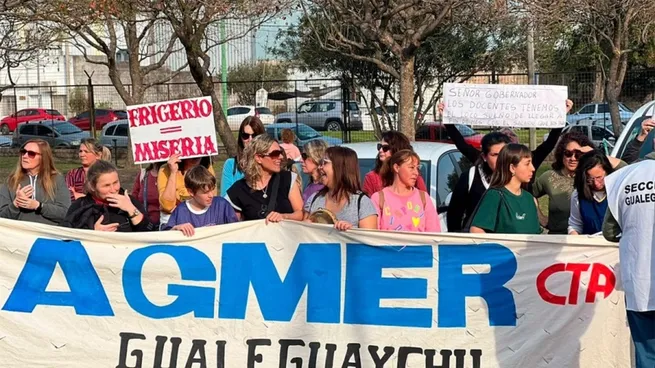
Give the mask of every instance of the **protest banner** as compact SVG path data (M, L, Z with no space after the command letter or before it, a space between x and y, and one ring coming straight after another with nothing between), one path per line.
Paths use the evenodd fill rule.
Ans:
M537 85L466 84L462 83L445 83L443 96L444 101L443 124L459 124L500 127L518 127L555 128L564 126L566 122L566 102L569 89L565 86Z
M355 230L342 233L327 226L290 222L266 225L263 220L198 229L194 237L184 238L180 232L152 233L108 233L58 228L33 223L0 220L3 236L0 240L0 367L137 367L363 367L451 367L455 368L558 367L630 367L630 344L622 292L617 289L618 247L592 237L443 234L416 234Z
M181 100L131 106L127 107L130 134L133 154L134 164L142 164L152 162L165 161L172 155L176 153L180 154L182 158L189 158L215 155L219 152L214 122L211 97L201 97Z

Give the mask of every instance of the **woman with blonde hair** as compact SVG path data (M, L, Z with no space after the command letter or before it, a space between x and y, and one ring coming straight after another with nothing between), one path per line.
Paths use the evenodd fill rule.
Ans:
M258 135L245 148L239 164L245 174L244 178L234 183L227 192L225 197L231 204L235 210L239 219L247 221L251 220L264 219L268 222L279 222L283 220L303 220L303 203L300 189L296 181L297 174L290 171L283 171L281 166L284 156L284 152L276 141L267 135Z
M237 155L226 160L223 167L220 184L220 196L225 197L228 190L233 184L244 177L242 169L239 165L245 149L255 137L265 133L265 129L260 119L255 116L249 116L244 119L241 124L238 133Z
M308 184L303 192L303 201L306 202L314 194L324 188L324 184L322 180L322 176L318 167L320 160L323 158L328 147L327 143L323 140L311 140L303 146L302 161L302 167L303 173L307 174L310 178L309 184Z
M384 187L381 191L374 194L371 198L378 211L378 229L383 230L419 232L441 232L440 221L435 206L427 193L416 188L416 183L419 176L420 158L413 150L402 150L395 153L384 162L380 174L382 178Z
M79 149L78 156L80 160L81 167L71 170L67 173L65 178L67 186L70 192L71 201L85 196L85 187L87 171L97 160L111 161L111 152L108 148L103 146L100 142L92 138L87 138L82 140Z
M63 219L71 203L69 193L63 176L56 170L51 149L46 141L39 139L33 139L26 142L20 149L20 157L13 173L9 175L8 182L0 187L0 217L4 218L42 223L52 225L58 225Z

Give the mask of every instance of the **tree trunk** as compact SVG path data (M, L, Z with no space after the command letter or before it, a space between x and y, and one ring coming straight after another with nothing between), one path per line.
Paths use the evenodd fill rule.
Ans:
M194 53L190 45L185 45L189 67L191 73L197 85L204 96L210 96L212 100L214 121L217 132L226 149L228 157L236 156L237 152L237 142L228 124L221 105L220 100L216 92L212 78L204 69L200 62L199 56Z
M621 62L621 54L615 51L610 63L609 73L605 92L610 114L613 130L616 137L618 137L623 129L620 117L618 103L618 99L621 91L623 80L620 80L621 74L619 69Z
M400 131L404 134L412 141L415 139L414 103L414 86L415 82L414 78L415 56L411 56L401 58L400 75L400 96L398 116L399 120L398 126Z
M597 102L602 102L605 94L604 85L605 87L605 81L601 69L601 65L596 65L596 70L594 78L594 91L592 102L599 103Z

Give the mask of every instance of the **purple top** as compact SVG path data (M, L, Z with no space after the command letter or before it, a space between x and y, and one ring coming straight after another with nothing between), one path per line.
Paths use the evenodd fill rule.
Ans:
M313 194L318 192L319 191L324 188L324 185L319 183L309 183L305 189L302 194L303 202L307 202L307 201Z
M186 201L176 207L165 227L164 230L168 230L177 225L188 223L192 224L194 228L238 222L235 212L231 205L223 198L218 196L213 198L212 204L203 210L199 211L191 208L189 201Z

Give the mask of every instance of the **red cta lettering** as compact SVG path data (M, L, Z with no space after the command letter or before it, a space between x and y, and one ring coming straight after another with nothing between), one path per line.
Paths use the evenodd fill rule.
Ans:
M611 294L615 287L616 279L614 272L604 264L596 263L592 264L578 263L558 263L550 266L543 270L538 276L536 280L536 285L538 293L543 300L549 303L559 305L566 305L567 303L575 306L578 302L582 273L587 272L591 266L591 272L585 298L585 303L594 303L596 299L596 294L601 293L605 299ZM553 276L563 272L570 272L571 276L568 296L564 295L557 295L551 292L546 286L547 281ZM557 279L561 282L562 278L561 276ZM601 275L603 278L603 283L601 283Z

